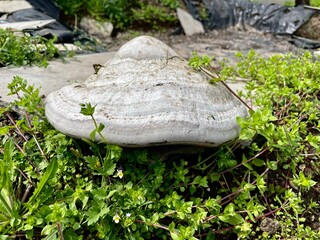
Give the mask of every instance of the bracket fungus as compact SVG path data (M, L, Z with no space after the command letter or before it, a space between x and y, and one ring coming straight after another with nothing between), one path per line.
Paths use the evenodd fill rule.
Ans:
M210 84L206 76L188 66L187 62L179 57L177 53L166 44L155 38L147 36L140 36L123 45L112 59L99 69L97 73L89 77L84 83L70 85L48 95L46 99L46 115L51 124L58 130L68 135L79 138L89 138L90 134L94 128L94 124L90 116L85 116L80 113L80 103L90 103L96 106L94 116L96 121L105 125L102 134L110 143L122 146L147 146L167 144L183 144L205 146L216 146L236 138L240 130L236 120L237 116L245 117L247 113L247 108L220 83ZM97 141L102 140L97 136Z

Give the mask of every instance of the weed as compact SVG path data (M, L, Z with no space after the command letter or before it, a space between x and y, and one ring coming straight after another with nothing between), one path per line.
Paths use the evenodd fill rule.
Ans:
M12 94L19 94L19 100L1 111L0 121L7 124L0 125L0 230L1 238L57 239L231 239L319 239L320 232L314 223L319 223L319 156L320 152L319 123L319 95L320 63L312 60L312 54L275 56L265 60L251 51L247 56L239 53L240 63L235 67L226 66L215 78L213 83L235 75L250 79L242 95L253 102L256 110L250 110L250 118L237 120L242 128L239 141L197 154L187 155L178 155L173 158L162 158L168 152L153 148L128 149L108 144L105 138L100 144L87 140L73 139L54 130L44 116L43 105L37 91L20 77L15 77L10 87ZM93 118L95 107L85 102L79 108L79 112L92 117L95 125L91 135L92 140L104 127ZM201 71L210 71L210 58L193 58L190 64ZM19 115L13 111L16 105L20 107Z
M15 33L9 30L0 29L0 66L16 65L14 66L30 65L34 64L45 68L48 64L48 60L61 55L58 49L54 45L55 39L48 40L44 38L37 36L31 36L27 33L20 37L15 35Z
M163 3L159 4L154 3L154 5L150 5L150 1L141 1L140 3L140 7L133 10L133 15L134 23L138 26L142 27L143 26L147 26L147 28L156 29L160 29L166 26L166 27L177 23L177 18L175 12L176 7L180 4L176 1L160 1Z
M56 0L57 4L62 8L65 14L70 16L79 15L80 18L86 15L90 15L99 20L107 20L112 22L117 30L122 30L127 29L133 25L141 27L145 29L158 29L165 26L170 26L177 23L177 19L175 13L175 9L180 5L180 1L176 0L159 0L152 1L136 0L132 1L118 0L113 1L105 0L72 1Z

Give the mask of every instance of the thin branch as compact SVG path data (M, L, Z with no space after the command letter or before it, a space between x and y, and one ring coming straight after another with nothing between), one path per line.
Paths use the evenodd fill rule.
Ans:
M269 149L269 147L264 148L262 151L261 151L251 158L246 161L249 162L255 159ZM239 164L222 172L215 174L218 175L223 174L228 172L232 170L241 166L242 164L243 166L243 163L239 163Z
M32 188L32 185L28 185L22 198L21 201L23 204L25 202L27 198L31 188Z
M62 230L61 225L58 221L57 223L58 233L60 240L64 240L63 234Z
M7 118L8 117L10 121L14 126L20 136L26 141L28 141L28 140L24 134L22 133L20 129L15 122L10 113L6 113Z
M237 99L245 105L248 109L253 111L253 109L243 100L239 97L239 95L234 92L224 81L220 80L219 82L220 82L227 88L229 92L233 94ZM218 79L217 78L217 77L213 75L210 71L202 67L200 67L200 70L212 78Z
M39 143L35 135L32 130L32 127L29 115L26 111L25 113L27 122L30 129L30 131L37 145L37 146L45 160L47 161L45 162L49 162L47 157Z
M32 167L36 169L37 174L40 174L40 171L39 170L35 165L28 157L26 153L24 151L19 145L20 144L18 144L14 141L13 141L15 145L19 150L25 157Z
M158 224L154 223L150 225L156 227L169 231L170 231L168 227ZM147 223L141 220L137 220L139 219L135 220L135 222L142 224L147 224Z

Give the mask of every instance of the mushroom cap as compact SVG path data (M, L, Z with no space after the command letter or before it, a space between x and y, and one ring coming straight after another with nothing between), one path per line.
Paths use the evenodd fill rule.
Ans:
M94 124L90 116L85 116L80 113L80 103L90 103L96 105L94 117L97 122L105 125L102 133L109 143L124 146L143 146L167 144L185 144L205 146L216 146L236 138L239 134L239 127L236 120L237 116L245 117L247 113L246 107L237 99L220 83L210 84L206 76L188 66L187 62L179 57L177 53L167 45L155 38L147 36L140 36L130 41L121 47L114 57L82 84L72 84L48 95L46 102L45 113L51 124L59 131L76 138L89 138L90 134L94 128ZM97 136L97 141L102 140Z

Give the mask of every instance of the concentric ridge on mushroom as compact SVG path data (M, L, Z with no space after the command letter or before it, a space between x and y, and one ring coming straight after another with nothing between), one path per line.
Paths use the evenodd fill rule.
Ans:
M85 116L80 113L80 103L90 103L96 106L94 117L98 123L103 123L105 127L102 133L109 143L124 146L143 146L167 144L185 144L205 146L216 146L236 138L240 130L236 120L237 116L245 117L247 113L246 107L237 99L220 83L210 84L206 76L194 70L188 66L187 61L182 60L174 50L164 43L155 38L147 36L140 36L123 45L113 58L83 83L70 85L50 94L46 99L46 115L51 124L58 130L68 135L79 138L89 138L90 134L94 128L94 124L90 116ZM97 137L97 141L102 140Z

